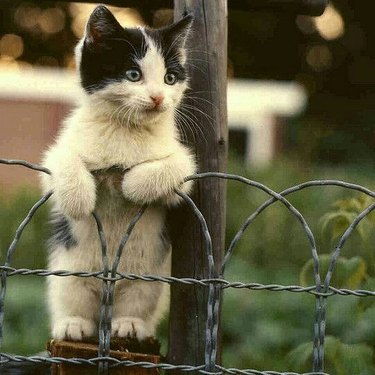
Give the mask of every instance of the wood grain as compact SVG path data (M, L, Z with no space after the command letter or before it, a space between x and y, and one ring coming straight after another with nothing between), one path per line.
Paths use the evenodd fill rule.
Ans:
M79 358L88 359L98 357L98 346L94 344L81 342L61 341L51 340L48 345L48 349L51 353L52 357L73 358ZM58 364L56 365L52 365L52 375L97 375L98 371L96 366L84 365ZM139 362L143 361L157 364L160 363L160 356L156 355L140 354L117 350L110 350L110 356L120 360L127 360ZM119 366L109 370L109 375L159 375L159 369L146 369L139 367L123 367Z
M195 130L194 135L186 125L184 131L187 135L190 147L194 150L197 157L200 172L211 171L225 171L227 159L227 115L226 96L227 74L227 0L208 1L202 0L175 0L175 20L179 19L186 13L192 13L195 18L190 46L190 57L196 67L191 70L191 92L187 101L189 107L181 109L196 123L200 130ZM172 284L171 291L170 326L168 359L171 363L182 364L200 365L204 363L205 338L205 330L207 311L207 288ZM169 220L172 243L172 276L201 278L209 276L205 242L198 221L187 207L183 206L170 213ZM214 255L217 271L223 256L225 227L226 184L223 180L213 179L206 179L195 183L193 199L205 217L212 237Z

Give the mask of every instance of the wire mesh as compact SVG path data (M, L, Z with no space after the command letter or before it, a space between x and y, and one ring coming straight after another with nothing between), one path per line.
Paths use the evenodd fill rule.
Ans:
M237 181L267 193L270 198L249 215L239 229L230 243L220 267L216 267L213 255L211 237L205 219L191 198L182 192L177 192L191 209L199 223L204 237L208 267L208 275L203 279L170 277L155 275L145 275L125 274L118 271L118 266L126 244L134 228L147 208L143 207L137 212L122 238L112 265L110 265L107 255L107 244L100 218L97 213L93 213L100 241L103 267L102 271L94 272L71 272L67 270L58 270L15 268L11 266L13 256L24 230L40 207L46 203L54 192L49 192L35 203L17 229L12 242L7 250L5 262L0 266L1 276L0 301L0 350L3 342L4 303L6 294L7 278L16 275L54 276L65 277L69 276L101 279L103 285L100 311L98 356L90 359L11 355L6 353L0 353L0 366L9 362L25 362L55 364L71 364L97 366L99 373L107 373L108 369L120 366L202 373L207 374L279 375L327 375L324 371L324 352L327 304L328 298L335 295L344 296L371 297L375 296L375 291L342 289L336 288L330 285L337 261L346 242L360 222L375 209L375 203L370 205L358 215L341 236L332 254L328 270L323 279L320 275L319 260L314 235L304 217L285 197L301 190L317 186L337 186L363 193L375 199L375 192L359 185L335 180L310 181L292 187L278 193L263 184L240 176L223 173L209 172L186 177L186 181L210 178L216 178ZM272 292L283 292L312 294L315 298L315 310L313 351L313 372L301 374L293 372L261 371L251 369L225 368L217 363L218 328L220 307L220 294L222 290L230 288L253 290L253 291L264 290ZM115 285L118 280L139 280L149 282L158 282L170 284L177 283L208 288L207 309L207 317L205 331L205 363L200 365L140 362L117 359L109 356L112 313ZM236 245L252 222L266 209L277 202L281 202L301 226L310 246L315 284L307 287L296 285L287 285L233 282L224 279L225 268L234 252ZM30 169L50 174L50 170L21 160L0 159L0 164L20 165ZM221 269L218 273L214 269Z

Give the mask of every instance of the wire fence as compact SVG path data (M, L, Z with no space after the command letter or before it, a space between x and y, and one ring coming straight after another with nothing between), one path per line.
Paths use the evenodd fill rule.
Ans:
M177 192L191 209L199 223L204 237L208 267L208 273L205 279L168 277L155 275L145 275L125 274L118 271L119 262L131 234L147 207L141 207L132 220L122 238L112 265L110 265L107 255L107 244L100 218L97 214L93 213L100 239L103 268L101 272L71 272L67 270L25 269L17 269L11 266L12 258L25 228L38 210L52 196L53 192L49 192L36 202L17 229L13 240L7 251L5 262L0 266L1 274L0 305L0 349L3 339L4 303L6 294L7 278L15 275L58 276L90 277L102 280L102 294L100 311L98 356L92 359L10 355L6 353L0 353L0 366L9 362L27 362L53 364L75 364L97 366L99 373L107 373L109 369L120 366L129 367L140 367L148 369L174 370L207 374L282 375L327 375L324 371L324 350L326 327L326 315L328 299L333 295L367 297L375 296L375 290L361 290L339 289L330 285L335 267L341 251L347 240L361 221L375 209L375 202L362 211L347 228L339 240L332 254L328 270L322 278L320 274L319 259L314 235L304 217L285 197L301 190L317 186L337 186L359 192L375 199L375 192L359 185L335 180L310 181L292 187L278 193L260 183L237 175L209 172L186 177L186 181L213 178L238 181L268 194L270 198L261 205L246 219L231 241L221 264L217 267L213 255L211 237L205 219L191 198L182 192ZM302 374L291 372L261 371L252 369L225 368L217 364L218 333L221 290L229 288L253 290L264 290L275 292L308 293L315 296L315 308L313 352L313 372ZM111 324L115 285L118 280L140 280L148 282L177 283L208 288L207 309L207 317L205 331L205 363L200 365L139 362L117 359L110 356ZM287 285L234 282L227 281L224 277L225 268L234 252L236 246L246 230L263 211L276 202L281 202L300 224L309 244L313 261L313 269L315 285L305 287L298 285ZM19 165L38 171L50 174L48 169L20 160L0 159L0 164Z

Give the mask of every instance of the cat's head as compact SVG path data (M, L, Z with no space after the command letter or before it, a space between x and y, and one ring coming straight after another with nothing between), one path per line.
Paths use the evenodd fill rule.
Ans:
M188 85L185 44L192 22L192 16L188 15L180 21L169 26L160 29L136 28L123 28L108 9L100 4L92 13L87 24L85 35L77 47L76 51L82 86L87 95L97 103L102 103L107 110L116 111L123 121L146 121L175 110L179 104Z

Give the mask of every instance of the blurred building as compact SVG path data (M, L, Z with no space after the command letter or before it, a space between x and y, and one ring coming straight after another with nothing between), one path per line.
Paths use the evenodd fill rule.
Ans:
M228 111L230 135L230 147L244 156L245 160L253 166L258 167L268 164L277 155L278 151L282 149L282 136L283 130L281 127L288 125L286 119L299 115L306 109L307 103L307 95L304 88L299 84L291 82L252 80L243 80L233 79L229 81L228 90Z
M10 70L0 71L0 158L15 159L21 159L36 163L40 163L42 152L52 141L58 130L59 125L72 106L72 102L75 95L74 74L61 70L45 70L34 69L24 71ZM0 185L3 189L21 185L35 185L37 181L37 174L22 167L11 167L4 165L0 165Z
M46 69L27 69L25 70L8 70L0 72L0 127L1 131L0 144L0 157L10 159L21 159L40 164L42 153L53 140L64 117L73 107L76 99L81 93L77 80L76 74L68 70ZM272 160L280 143L278 128L282 122L280 120L300 113L306 105L306 95L304 91L299 85L292 83L270 82L243 80L230 80L228 87L228 114L233 144L246 160L257 167ZM7 188L20 185L36 183L36 173L20 168L12 167L12 174L7 166L0 166L0 186Z

